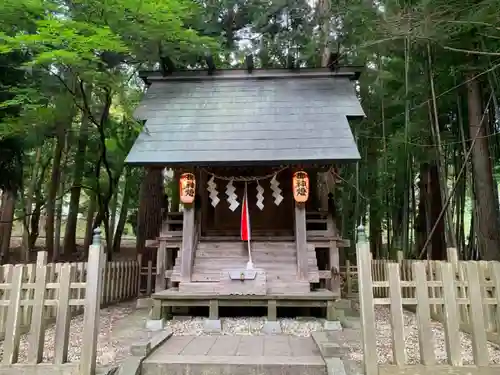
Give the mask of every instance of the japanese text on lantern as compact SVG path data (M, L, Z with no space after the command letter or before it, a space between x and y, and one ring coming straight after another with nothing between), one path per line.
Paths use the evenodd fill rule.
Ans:
M195 176L191 173L183 173L180 178L179 185L180 183L180 199L182 203L187 204L193 203L195 196L195 189L196 185Z
M294 173L293 180L293 184L294 198L297 202L302 203L307 201L309 193L309 178L307 173L303 171L298 171Z

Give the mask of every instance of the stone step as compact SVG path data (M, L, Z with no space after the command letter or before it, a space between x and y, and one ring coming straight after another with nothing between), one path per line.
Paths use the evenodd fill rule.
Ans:
M215 336L201 336L193 338L188 336L174 336L142 362L140 371L141 375L206 375L210 374L229 375L246 375L250 374L267 375L285 374L290 375L327 375L325 362L318 353L314 343L309 343L310 338L290 338L278 336L253 336L243 337Z

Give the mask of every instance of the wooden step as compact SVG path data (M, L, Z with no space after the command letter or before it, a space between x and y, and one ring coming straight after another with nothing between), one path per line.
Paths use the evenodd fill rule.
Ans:
M216 274L204 274L194 273L191 278L191 282L218 282L222 279L220 273ZM287 284L297 281L297 275L288 275L290 276L281 275L273 277L266 275L268 283L271 285L275 282L283 282ZM308 277L308 283L315 283L319 282L319 273L314 271L310 271ZM171 276L171 280L174 282L181 282L180 273L177 273L174 271Z
M306 224L327 224L327 221L325 217L325 219L317 218L313 219L307 218L306 220Z
M296 282L272 283L267 282L267 294L302 294L310 292L310 284L307 282L294 281ZM219 282L193 281L191 282L181 282L179 285L179 292L188 293L219 293L221 289L221 285Z
M200 267L212 269L234 268L233 265L236 267L244 266L248 263L248 258L240 258L242 259L233 258L229 259L225 258L213 258L212 260L206 259L201 259L199 258L194 260L194 267ZM293 267L297 268L297 259L282 259L278 262L270 261L264 261L258 258L252 258L255 268L272 269L283 269ZM315 258L308 258L308 264L313 266L317 266L317 262Z
M248 243L240 241L216 242L207 242L201 241L197 244L199 249L204 248L231 248L238 247L246 249ZM284 248L289 248L296 249L296 246L294 242L271 242L260 241L256 242L251 242L252 248L259 249L271 249L269 250Z
M214 250L198 249L196 252L196 257L201 258L231 258L248 257L248 251L246 250L235 249L227 250L218 249ZM280 258L296 258L296 251L256 251L252 250L251 252L253 257L259 257ZM308 251L308 257L316 257L316 253L313 251Z
M181 282L179 285L179 292L184 293L217 293L220 288L218 285L218 282Z

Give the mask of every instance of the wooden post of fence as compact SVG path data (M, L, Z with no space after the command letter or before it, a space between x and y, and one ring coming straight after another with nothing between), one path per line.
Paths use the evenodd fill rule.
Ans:
M80 370L79 375L93 375L95 372L97 352L97 338L99 325L100 299L102 276L102 270L105 264L105 259L104 252L101 246L100 228L96 228L94 232L93 242L89 249L85 302L84 319L82 355L80 361Z
M364 358L365 375L378 375L378 358L376 348L376 338L375 319L373 295L373 288L371 268L371 258L370 247L366 237L364 227L361 225L358 229L358 242L356 247L359 297L361 317L361 327Z
M396 257L397 263L401 265L403 261L404 257L404 255L403 251L399 250L398 250L396 254Z
M141 290L142 272L142 254L138 254L137 256L137 260L139 271L138 270L137 281L137 290L136 294L138 299L141 295Z
M34 304L32 312L32 319L29 337L30 349L28 352L28 359L29 363L36 364L41 362L43 357L43 351L45 332L45 324L44 310L47 276L47 260L48 254L44 251L38 251L37 256L36 267L35 276L36 274L35 283Z
M458 256L457 249L455 248L447 248L447 261L451 263L452 263L453 269L457 270L456 269L456 268L458 261Z
M352 284L351 265L350 260L347 259L345 263L346 265L346 271L345 275L346 281L346 285L347 291L346 291L348 299L352 294Z

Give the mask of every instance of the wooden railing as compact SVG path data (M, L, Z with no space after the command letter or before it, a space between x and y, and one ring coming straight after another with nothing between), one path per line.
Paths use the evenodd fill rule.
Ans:
M453 249L449 251L450 261L372 260L370 255L369 244L364 241L365 236L362 232L357 248L359 295L363 336L364 366L367 375L377 375L382 371L398 372L404 368L407 373L418 373L421 368L407 363L405 349L405 328L403 309L409 308L416 312L421 365L425 365L428 370L445 373L458 373L456 367L462 367L460 329L471 333L474 362L474 367L467 367L468 374L479 374L481 368L490 366L488 352L488 340L498 343L500 328L498 317L500 313L500 262L457 262ZM378 365L376 334L375 306L386 305L390 313L393 360L393 364L382 367ZM435 351L435 338L432 331L431 318L441 321L445 328L445 343L448 366L438 366ZM496 367L491 371L500 371L500 367Z
M401 290L402 298L416 299L416 289L411 286L415 278L413 267L416 260L402 259L402 252L398 252L398 260L384 259L371 259L371 271L373 283L373 293L375 298L390 298L390 292L388 284L389 276L389 270L388 265L399 265L399 272L402 284ZM488 299L484 305L485 312L484 317L485 327L489 341L500 344L500 320L497 316L500 312L495 305L490 304ZM353 266L348 260L345 267L341 267L344 296L348 298L357 298L359 294L357 266ZM484 298L491 298L497 293L493 283L492 262L476 262L481 280L481 292ZM455 278L458 283L457 292L459 298L468 298L468 289L459 283L465 283L466 273L465 262L458 262L455 248L449 248L448 253L449 262L453 265ZM441 261L422 261L425 266L427 278L431 282L439 283L440 267ZM466 308L462 305L460 309L460 329L468 333L472 333L472 322ZM445 313L442 305L437 304L430 307L431 316L435 320L445 322ZM437 286L429 288L430 298L442 298L443 294L442 288ZM412 310L412 304L404 307Z
M71 300L81 301L85 299L85 286L86 285L88 262L62 263L46 263L47 252L37 252L37 264L14 265L8 264L0 267L0 338L4 337L7 331L8 325L7 317L12 293L11 288L16 268L21 270L23 287L20 293L21 302L19 319L17 321L20 327L20 332L24 333L28 331L33 319L33 306L28 302L34 299L37 276L37 271L40 272L45 267L46 279L46 300L51 301L59 300L60 289L56 286L66 282L67 276L72 286L69 297ZM101 307L133 298L137 296L139 266L137 261L116 261L106 263L103 273L103 283L100 299ZM43 319L46 323L57 318L58 306L48 301L43 312ZM83 304L74 304L69 307L69 314L73 316L83 312ZM69 276L62 271L69 266Z
M89 251L89 262L46 264L47 253L39 252L36 264L5 265L0 268L0 326L4 333L3 356L0 371L6 371L3 365L8 365L9 370L25 374L54 371L58 373L65 371L77 372L81 375L91 375L95 373L100 306L117 302L136 297L138 293L139 264L135 261L115 262L106 263L105 255L101 246L98 232ZM81 345L81 356L79 362L68 364L70 317L83 312L84 316L83 321L83 339ZM53 349L53 365L43 364L43 370L39 370L36 365L42 362L44 352L45 334L45 327L47 323L55 320L55 345ZM17 364L22 331L28 331L27 363Z

